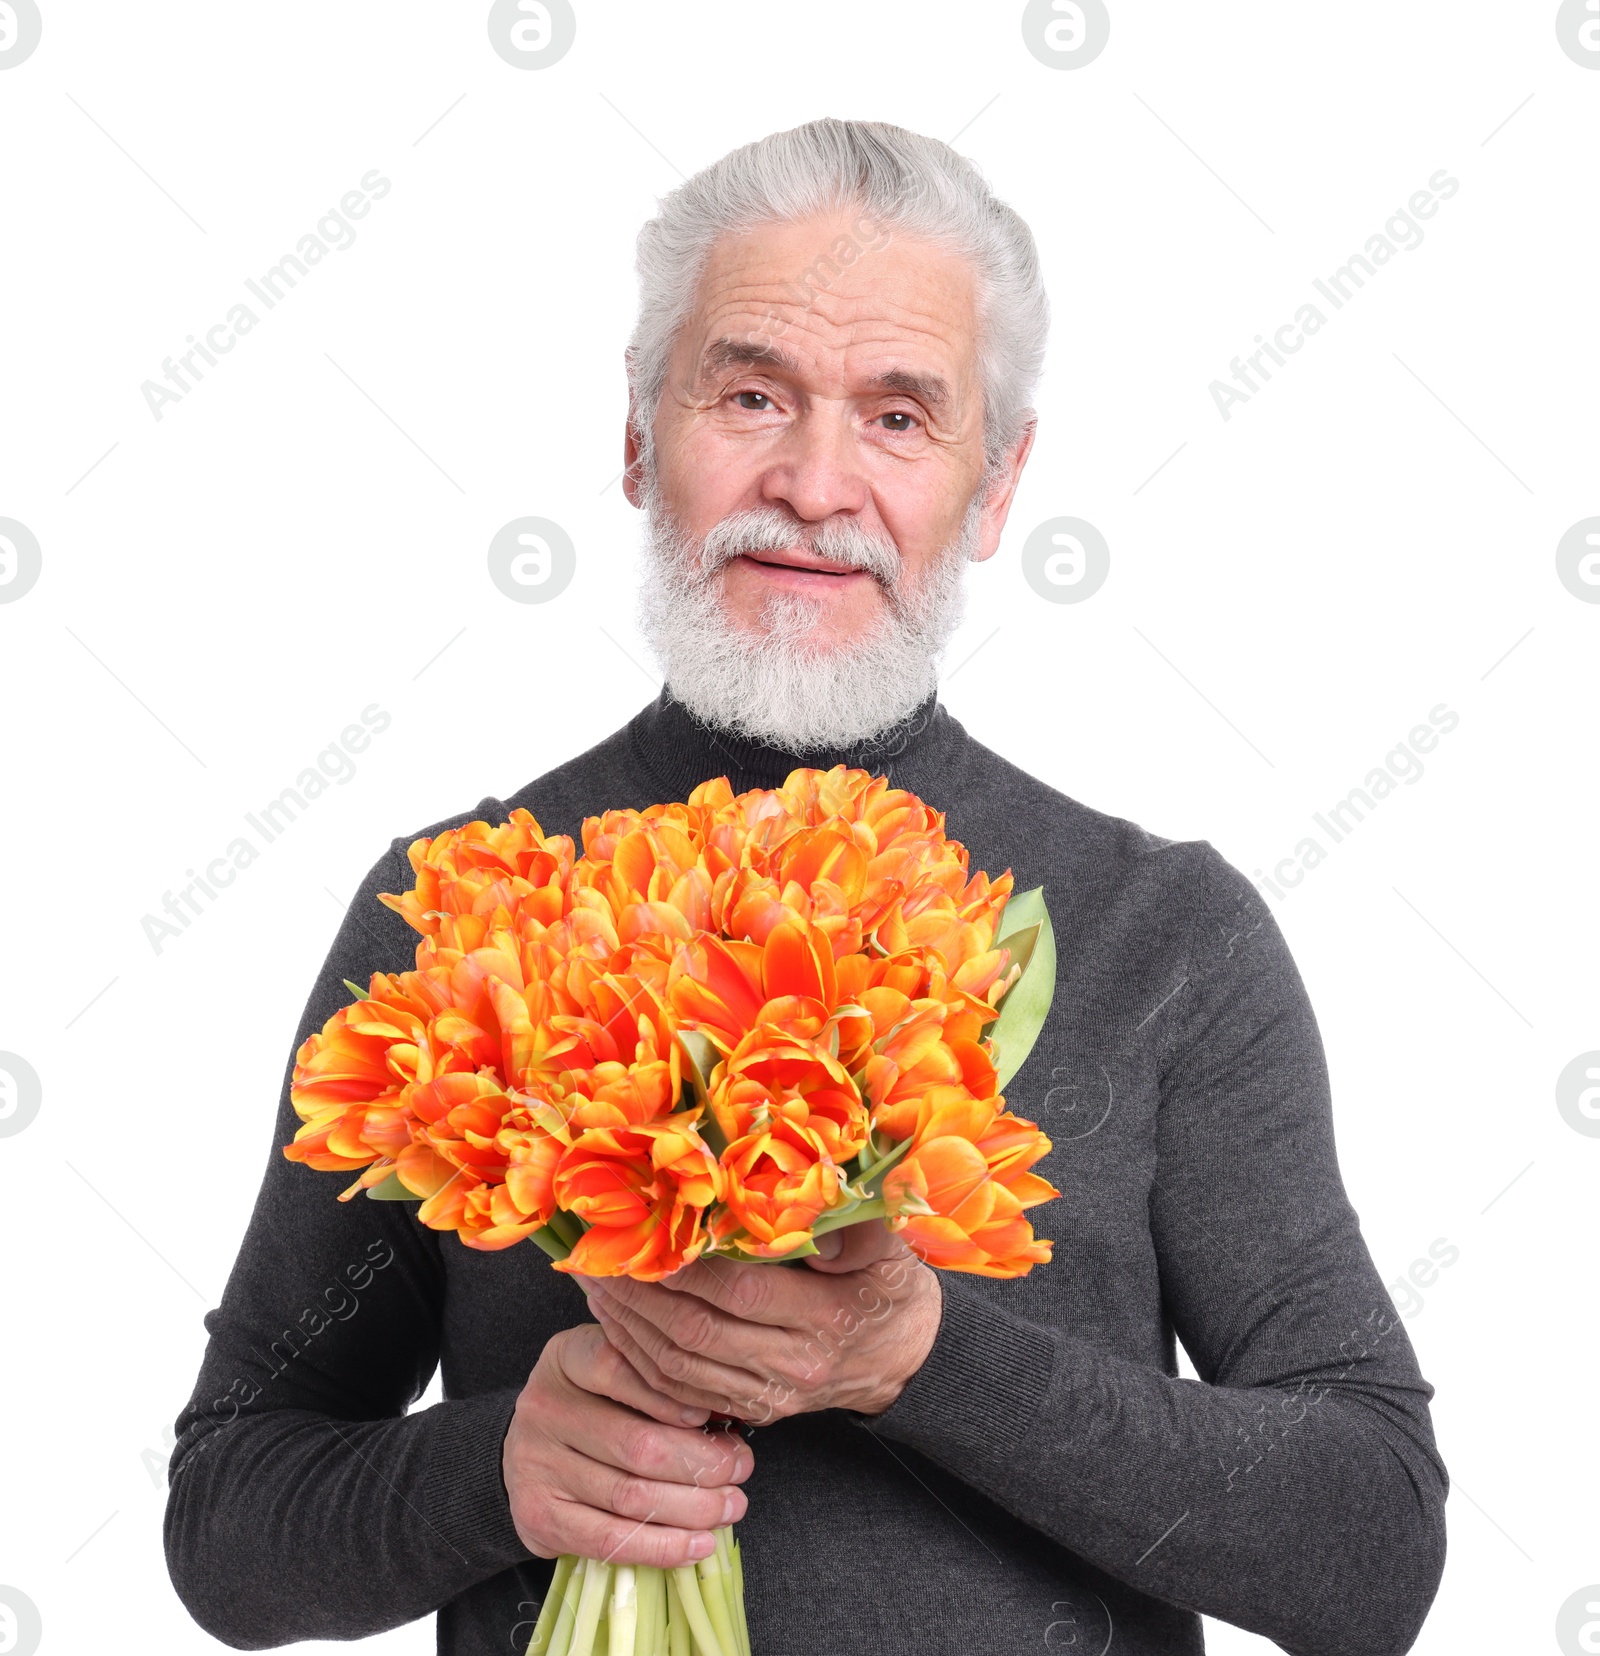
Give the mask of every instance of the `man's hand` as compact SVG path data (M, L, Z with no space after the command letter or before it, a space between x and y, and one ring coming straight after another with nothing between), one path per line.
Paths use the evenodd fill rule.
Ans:
M801 1413L842 1406L871 1416L886 1411L927 1358L940 1324L943 1298L935 1275L879 1222L871 1221L824 1235L803 1269L704 1258L658 1283L577 1277L606 1335L656 1394L759 1424Z
M747 1503L739 1485L753 1470L752 1451L735 1433L701 1431L708 1414L651 1388L594 1325L584 1325L558 1333L546 1345L519 1398L503 1449L502 1470L517 1534L533 1554L547 1559L568 1552L609 1562L668 1567L709 1556L715 1546L711 1530L743 1517Z

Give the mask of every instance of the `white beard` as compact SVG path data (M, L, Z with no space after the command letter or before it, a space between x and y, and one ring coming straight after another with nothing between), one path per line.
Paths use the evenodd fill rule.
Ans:
M641 629L660 664L672 695L704 723L786 751L804 753L862 743L900 724L935 690L937 659L962 617L964 568L977 546L983 492L976 494L955 539L933 559L920 581L906 580L897 547L850 524L829 522L810 532L777 507L730 514L697 543L677 526L666 509L654 476L647 474L643 490L647 521L645 574L639 616ZM722 605L720 571L742 552L783 551L799 544L824 560L867 570L881 584L887 603L878 622L841 646L815 636L825 611L822 602L795 594L773 594L763 606L757 627L746 631L728 618Z

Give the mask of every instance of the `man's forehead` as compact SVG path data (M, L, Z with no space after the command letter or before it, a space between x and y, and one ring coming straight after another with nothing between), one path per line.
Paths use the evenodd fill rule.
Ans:
M954 382L970 377L975 362L976 284L969 262L946 248L873 224L857 214L766 224L719 242L711 251L700 282L696 312L680 339L689 352L683 367L699 380L744 367L799 377L808 366L825 366L830 373L847 361L849 377L864 387L922 396L932 405L950 401Z

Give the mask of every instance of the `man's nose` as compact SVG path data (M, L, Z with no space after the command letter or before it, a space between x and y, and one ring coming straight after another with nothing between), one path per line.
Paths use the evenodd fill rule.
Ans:
M837 514L856 515L868 504L870 492L861 469L859 447L849 415L839 409L826 407L808 409L789 429L769 457L762 479L762 500L785 505L805 522L819 522Z

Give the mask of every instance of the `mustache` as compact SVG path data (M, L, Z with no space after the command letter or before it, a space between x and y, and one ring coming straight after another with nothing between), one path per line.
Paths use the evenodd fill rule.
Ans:
M702 544L700 566L702 579L713 575L725 565L746 554L779 553L798 548L835 567L865 571L890 588L897 584L902 572L902 558L893 541L848 522L829 521L809 529L778 508L759 508L732 514L709 530Z

